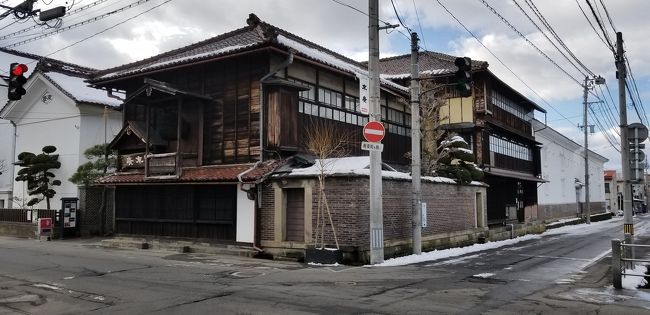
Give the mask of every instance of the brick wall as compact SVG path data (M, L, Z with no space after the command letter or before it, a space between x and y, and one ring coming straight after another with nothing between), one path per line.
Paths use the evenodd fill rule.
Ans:
M367 250L369 243L369 179L365 177L331 177L326 180L325 190L340 246L357 248L361 250ZM474 229L476 221L475 214L476 192L481 191L485 197L485 188L477 186L464 186L436 183L422 182L422 201L427 203L428 227L422 229L423 238L437 234L469 230ZM385 180L383 182L383 208L384 238L386 242L410 241L412 232L411 223L411 182L402 180ZM264 185L260 227L262 240L272 241L274 234L274 188L270 185ZM318 212L319 188L314 186L312 202L313 213L312 220L312 236L316 236ZM329 219L325 216L325 245L334 245L334 239Z

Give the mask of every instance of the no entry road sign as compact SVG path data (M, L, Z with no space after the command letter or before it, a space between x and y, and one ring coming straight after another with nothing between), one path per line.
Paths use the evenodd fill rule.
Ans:
M385 133L385 129L383 124L377 121L371 121L366 123L363 129L363 135L365 139L369 142L380 142L383 140Z

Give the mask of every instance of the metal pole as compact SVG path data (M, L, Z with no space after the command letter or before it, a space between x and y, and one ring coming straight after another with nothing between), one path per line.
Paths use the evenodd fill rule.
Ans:
M612 249L611 268L613 284L614 288L618 289L622 289L621 266L621 241L617 239L611 240Z
M587 110L589 105L588 100L589 78L585 77L584 85L583 100L583 117L584 139L584 169L585 173L584 177L585 183L585 199L586 219L586 223L590 224L590 210L589 187L589 174L588 155L589 151L588 146L588 118L587 120L588 111Z
M383 224L382 195L381 151L370 151L370 235L370 264L375 264L382 263L384 259ZM369 95L370 121L381 121L380 94L379 65L379 39L378 0L369 0L369 60L368 64L369 78Z
M414 31L411 35L411 136L412 148L411 152L412 158L411 162L412 164L411 172L412 178L412 213L413 235L413 243L412 254L420 254L422 246L421 241L422 214L421 195L421 150L420 146L421 142L420 122L420 108L419 97L420 87L419 83L418 48L418 36Z
M620 116L621 152L621 156L623 183L623 200L624 222L624 235L626 244L632 244L634 240L633 235L633 228L632 197L630 175L629 142L628 131L626 101L625 90L626 80L626 68L624 59L623 40L621 32L617 32L617 46L616 63L618 75L619 105ZM625 250L630 252L628 256L626 252L626 257L634 258L634 250L631 246Z

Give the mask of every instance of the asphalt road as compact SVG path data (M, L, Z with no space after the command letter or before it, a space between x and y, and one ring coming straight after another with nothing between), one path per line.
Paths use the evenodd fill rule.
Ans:
M312 266L296 263L199 254L178 254L145 250L123 250L105 249L97 246L98 240L78 240L43 242L0 237L0 314L319 314L385 314L576 313L650 314L650 294L642 291L613 290L609 282L607 257L611 239L622 237L622 219L617 218L586 229L584 225L574 226L569 233L550 232L537 239L523 241L513 245L439 260L397 267ZM635 227L638 239L650 241L650 217L639 217Z

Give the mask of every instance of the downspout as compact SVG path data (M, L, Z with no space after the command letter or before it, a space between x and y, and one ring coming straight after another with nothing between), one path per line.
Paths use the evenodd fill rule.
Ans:
M113 89L111 88L107 88L107 97L119 100L119 101L123 101L125 100L120 97L115 95L113 95Z
M256 243L257 235L257 210L258 206L256 201L255 203L254 210L254 219L253 226L254 232L253 239L253 243L252 245L253 249L261 253L264 249L259 248ZM243 189L243 181L242 177L256 168L263 162L258 161L250 168L237 175L238 180L240 184L240 190L244 192L248 195L248 193L253 189ZM258 198L262 195L258 193Z

